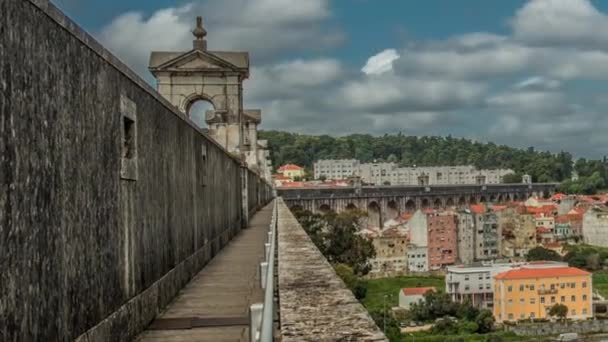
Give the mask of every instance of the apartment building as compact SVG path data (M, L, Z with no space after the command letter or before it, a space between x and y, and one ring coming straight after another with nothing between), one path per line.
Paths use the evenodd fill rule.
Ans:
M568 310L567 318L574 319L584 319L592 317L592 290L591 273L572 267L536 268L523 267L519 269L506 271L495 276L493 313L497 322L521 320L525 319L548 318L549 311L552 306L559 303L567 306Z
M316 161L313 165L313 171L315 179L327 178L325 179L337 180L346 179L352 176L358 176L360 171L360 161L353 159L342 159L338 160L320 160Z

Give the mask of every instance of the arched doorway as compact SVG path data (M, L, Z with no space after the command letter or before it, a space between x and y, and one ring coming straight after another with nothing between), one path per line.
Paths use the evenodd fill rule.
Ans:
M213 104L209 101L201 98L195 100L190 103L187 109L187 113L191 120L200 128L207 128L207 124L206 120L208 119L207 114L209 112L213 112L215 109Z

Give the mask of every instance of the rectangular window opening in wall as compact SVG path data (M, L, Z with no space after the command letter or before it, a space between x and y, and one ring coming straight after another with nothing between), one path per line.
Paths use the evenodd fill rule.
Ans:
M137 126L136 113L137 109L136 104L127 97L121 94L120 103L120 117L121 159L121 168L120 175L121 179L133 181L137 180L138 176L137 149Z
M135 126L135 122L131 119L123 115L123 140L122 153L122 157L128 159L132 159L135 155L135 141L134 136Z
M202 143L201 148L201 164L198 171L200 184L204 187L207 185L207 145Z

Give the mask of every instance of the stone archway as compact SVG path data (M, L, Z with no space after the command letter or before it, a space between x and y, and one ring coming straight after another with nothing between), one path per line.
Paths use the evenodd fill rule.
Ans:
M433 209L441 209L443 205L443 204L440 198L436 198L433 202Z
M399 215L399 207L396 201L394 200L390 200L387 204L387 209L385 214L386 219L388 220L397 218Z
M430 207L430 203L429 199L425 198L423 200L422 198L421 205L421 209L428 209Z
M208 120L213 118L213 115L215 115L215 106L208 96L204 94L200 95L196 94L191 94L185 105L185 112L188 116L197 126L201 128L205 128L209 126Z
M406 202L405 206L406 212L411 213L415 212L416 210L416 204L414 200L410 199Z
M371 227L377 227L382 228L382 223L381 210L380 205L375 201L373 201L368 203L367 211L368 213L368 226Z
M195 38L193 42L193 49L185 52L165 52L153 51L150 57L149 69L156 79L158 92L183 113L188 113L192 103L201 98L212 103L214 108L213 113L205 120L208 125L210 136L230 152L240 152L245 150L243 96L243 81L249 77L249 57L247 52L236 52L208 51L206 37L207 33L203 26L202 18L198 17L196 27L193 32Z
M452 199L451 197L446 200L446 207L450 208L455 206L453 198Z

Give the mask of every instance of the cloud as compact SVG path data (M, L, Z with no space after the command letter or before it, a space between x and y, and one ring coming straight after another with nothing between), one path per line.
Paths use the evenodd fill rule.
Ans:
M376 75L384 73L393 70L393 62L400 57L395 49L387 49L369 58L365 65L361 71L366 74L371 75Z
M147 76L147 61L151 51L189 51L192 47L192 36L190 32L194 25L196 15L203 16L205 28L208 32L207 41L210 50L224 50L249 51L252 59L256 63L274 60L285 51L305 51L328 48L339 45L344 39L343 33L339 30L326 25L331 15L329 8L329 0L311 0L294 2L287 0L235 0L207 1L197 0L178 7L160 9L147 16L140 12L129 12L116 17L96 34L103 44L115 53L140 74Z
M513 34L516 39L527 44L546 46L575 46L585 48L591 48L606 49L608 45L608 16L597 10L589 0L534 0L529 2L518 11L512 21Z
M543 90L550 90L555 89L560 87L561 83L560 81L552 79L548 79L544 77L540 76L533 76L519 82L514 86L517 89Z

